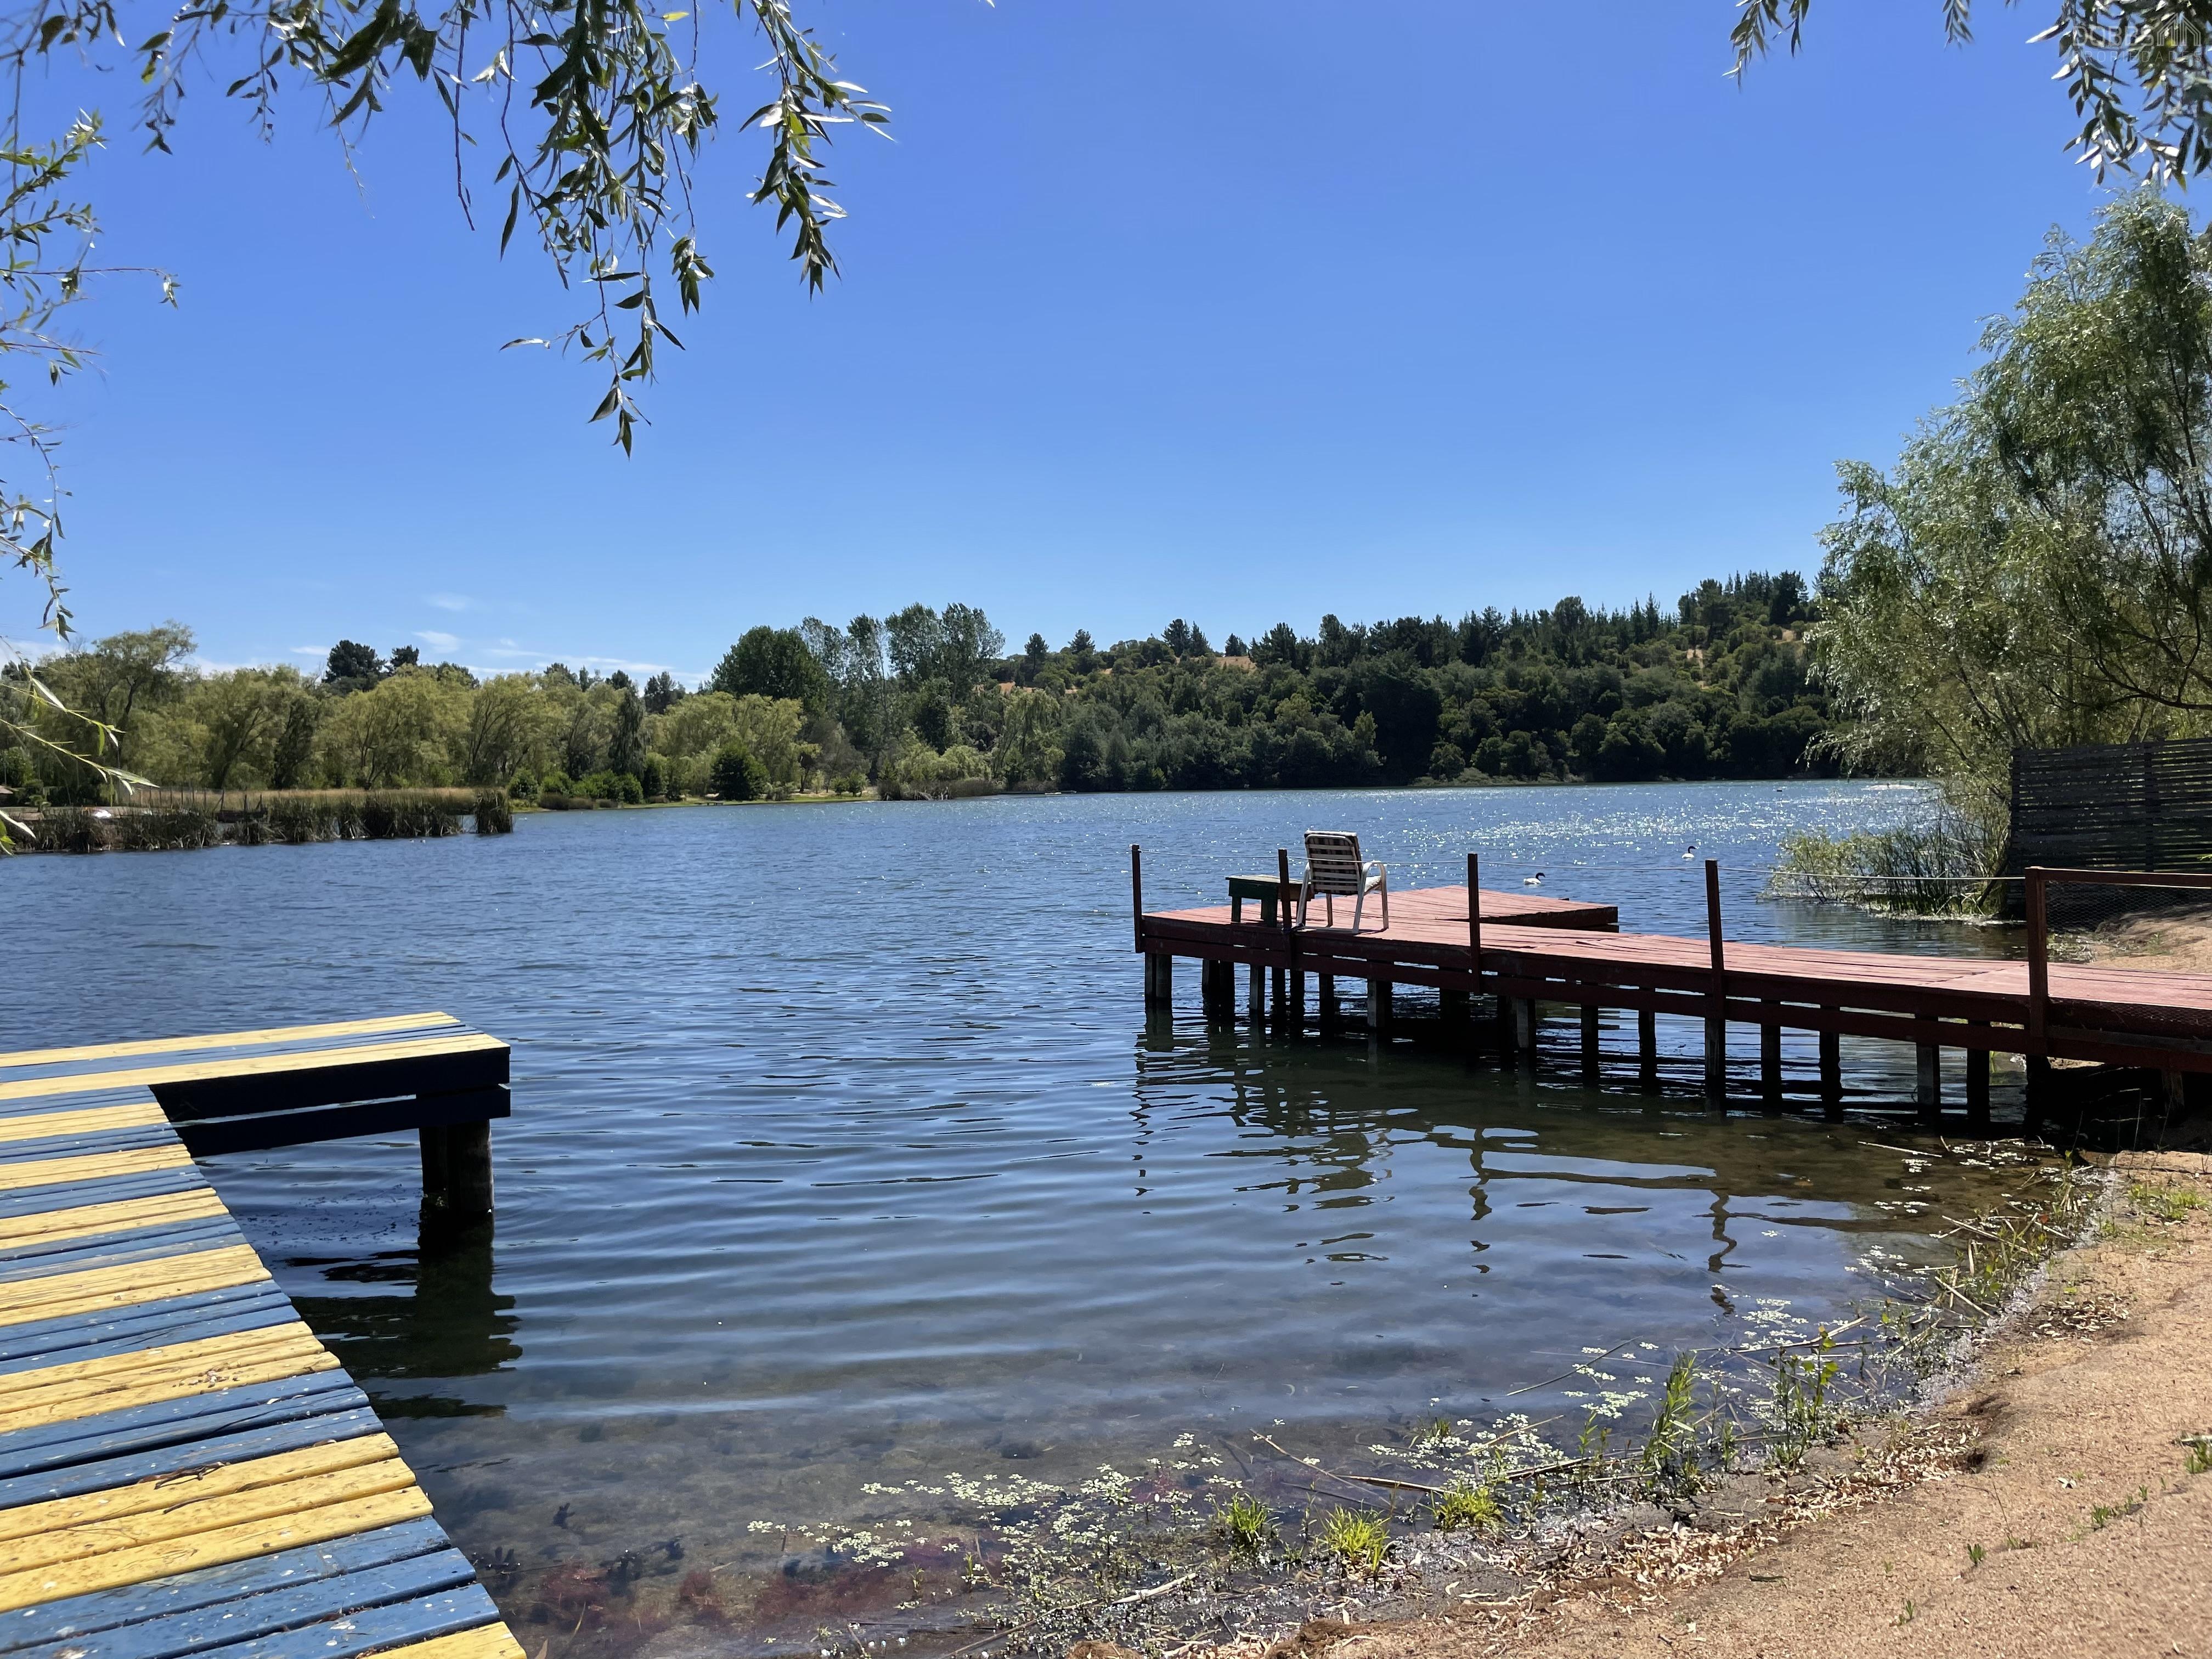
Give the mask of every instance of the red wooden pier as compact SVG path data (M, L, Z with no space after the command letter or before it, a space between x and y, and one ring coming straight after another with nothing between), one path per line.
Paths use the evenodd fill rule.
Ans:
M1490 998L1495 1043L1502 1061L1534 1054L1540 1003L1580 1009L1583 1073L1595 1082L1601 1069L1601 1010L1637 1012L1638 1071L1647 1083L1657 1075L1656 1015L1668 1012L1705 1021L1706 1091L1726 1095L1726 1024L1735 1022L1760 1030L1760 1094L1771 1104L1784 1098L1781 1032L1793 1029L1818 1034L1820 1100L1832 1111L1842 1108L1841 1036L1911 1043L1918 1054L1917 1104L1924 1116L1941 1111L1941 1050L1965 1051L1968 1122L1987 1125L1991 1052L2019 1054L2027 1059L2032 1121L2053 1058L2143 1068L2162 1074L2168 1099L2179 1102L2186 1076L2212 1073L2212 976L2051 963L2042 919L2044 887L2057 881L2212 887L2208 877L2039 870L2028 873L2029 961L1891 954L1727 941L1719 926L1717 870L1708 865L1709 938L1619 933L1615 908L1478 887L1472 857L1468 885L1393 893L1389 926L1296 927L1290 886L1269 921L1233 919L1229 905L1148 914L1142 904L1140 849L1131 848L1135 950L1146 957L1147 1005L1169 1003L1175 957L1200 961L1202 1000L1210 1017L1234 1018L1236 968L1249 969L1249 1011L1266 1018L1271 983L1274 1020L1301 1028L1306 1018L1305 975L1317 976L1319 1018L1325 1028L1338 1021L1337 980L1364 981L1366 1024L1379 1034L1390 1027L1395 986L1437 989L1445 1024L1477 1033L1476 997Z

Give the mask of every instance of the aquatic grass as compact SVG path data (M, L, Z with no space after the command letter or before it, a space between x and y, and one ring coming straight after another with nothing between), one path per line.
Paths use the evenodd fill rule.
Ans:
M1348 1571L1361 1571L1371 1578L1380 1573L1393 1541L1388 1522L1372 1511L1344 1508L1332 1510L1322 1523L1318 1540L1321 1547Z
M1453 1481L1431 1504L1431 1522L1440 1530L1469 1529L1486 1532L1504 1524L1504 1512L1495 1492L1487 1483L1464 1478Z
M1238 1492L1227 1504L1215 1510L1214 1528L1233 1550L1257 1556L1264 1554L1277 1535L1274 1522L1267 1508L1249 1492Z

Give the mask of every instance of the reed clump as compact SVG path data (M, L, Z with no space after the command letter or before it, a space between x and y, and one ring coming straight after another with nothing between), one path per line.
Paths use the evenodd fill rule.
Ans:
M131 803L110 808L55 805L31 814L32 850L71 852L184 850L222 845L303 845L336 841L430 838L458 835L469 817L478 835L511 834L514 823L512 801L505 790L417 789L385 791L319 790L219 796L213 792L160 790L144 793Z

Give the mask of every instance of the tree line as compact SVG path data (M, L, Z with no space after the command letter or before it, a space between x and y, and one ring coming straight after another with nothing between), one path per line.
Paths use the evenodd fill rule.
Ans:
M316 675L288 665L204 672L191 665L192 634L179 623L107 637L41 665L48 686L120 734L120 765L156 782L221 789L505 785L526 800L750 799L824 790L916 799L1015 790L1123 790L1784 776L1818 767L1830 716L1802 636L1818 609L1802 577L1786 571L1706 580L1665 610L1652 599L1613 611L1568 597L1550 608L1350 624L1327 615L1310 635L1280 622L1248 640L1231 632L1216 647L1200 627L1177 617L1151 636L1100 646L1083 629L1057 649L1035 633L1014 653L981 609L963 604L747 630L701 685L552 663L541 671L481 678L463 666L341 640ZM89 798L100 782L48 750L0 750L0 779L23 801Z

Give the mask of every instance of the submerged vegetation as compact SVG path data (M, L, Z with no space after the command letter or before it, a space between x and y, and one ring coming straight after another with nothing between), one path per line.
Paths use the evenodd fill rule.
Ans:
M836 1524L757 1516L745 1529L765 1547L717 1580L692 1573L669 1599L641 1569L617 1580L614 1567L559 1562L509 1598L521 1614L608 1650L678 1620L724 1628L745 1607L763 1639L849 1655L885 1651L917 1632L968 1650L1060 1654L1086 1640L1156 1654L1194 1641L1278 1633L1326 1607L1503 1606L1534 1593L1592 1553L1647 1538L1719 1556L1718 1533L1765 1524L1770 1500L1809 1509L1815 1493L1880 1483L1870 1425L1889 1422L2018 1302L2051 1255L2091 1229L2111 1188L2103 1176L1999 1146L1967 1152L1899 1152L1908 1183L1948 1156L1975 1167L2008 1165L2018 1181L2002 1200L1946 1224L1948 1261L1917 1270L1877 1247L1861 1258L1869 1297L1845 1317L1814 1324L1774 1300L1740 1307L1730 1340L1674 1354L1645 1340L1590 1349L1560 1378L1565 1413L1401 1420L1323 1460L1279 1422L1255 1432L1184 1432L1162 1455L1059 1485L1015 1474L946 1474L863 1487L866 1513Z

